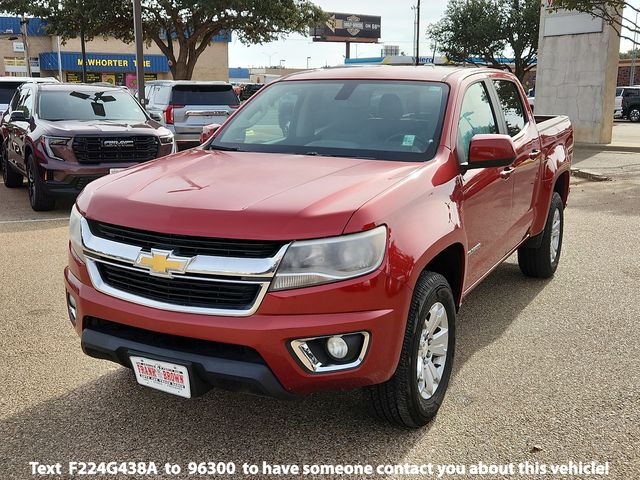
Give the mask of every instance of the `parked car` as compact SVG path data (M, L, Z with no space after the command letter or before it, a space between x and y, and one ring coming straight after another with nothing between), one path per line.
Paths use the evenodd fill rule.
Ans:
M150 118L139 104L128 92L116 87L45 83L24 83L15 93L8 110L8 119L1 124L6 136L2 144L3 179L5 187L12 188L23 186L23 177L27 178L29 198L32 208L37 211L54 209L56 196L76 196L89 182L115 171L172 153L175 149L173 133Z
M533 117L518 79L509 73L489 69L449 67L426 68L383 66L307 71L270 83L223 125L204 146L90 184L79 197L71 213L69 264L64 273L69 316L86 354L131 367L139 384L188 398L216 387L281 397L333 389L364 387L374 411L389 422L406 427L421 427L435 415L445 396L454 358L457 312L464 298L496 267L517 250L519 267L526 276L552 278L560 258L574 134L567 116Z
M640 110L636 109L638 103L640 103L640 86L630 86L626 87L616 87L616 96L615 103L614 118L626 118L633 122L637 122L640 121ZM625 102L627 106L625 107Z
M205 82L159 80L147 82L145 89L146 108L152 118L161 122L174 133L179 150L200 145L199 139L203 126L212 123L223 123L226 119L239 105L239 100L231 84L223 82Z
M240 95L240 100L245 101L247 100L261 89L265 84L254 83L250 83L244 85L241 90Z

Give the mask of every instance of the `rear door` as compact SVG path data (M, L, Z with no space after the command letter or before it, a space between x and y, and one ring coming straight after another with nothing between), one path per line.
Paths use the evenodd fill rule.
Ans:
M495 90L498 102L499 115L503 118L501 133L507 134L512 137L516 150L516 159L511 166L505 169L503 175L508 174L513 177L513 193L511 221L511 228L508 241L505 245L505 253L517 245L526 236L533 221L534 209L534 190L540 170L541 157L541 149L539 136L534 120L525 108L523 97L517 84L510 80L493 78L492 83Z
M511 208L513 189L513 178L502 174L503 166L468 170L462 176L463 207L462 212L468 245L467 260L468 267L465 285L465 292L471 288L504 257L506 240L511 224ZM496 114L488 81L474 82L466 88L458 117L456 152L460 165L468 162L469 149L472 138L478 134L500 134L499 118Z
M178 84L173 87L171 102L173 109L173 118L176 134L199 134L204 126L213 123L223 123L239 104L238 98L230 84Z

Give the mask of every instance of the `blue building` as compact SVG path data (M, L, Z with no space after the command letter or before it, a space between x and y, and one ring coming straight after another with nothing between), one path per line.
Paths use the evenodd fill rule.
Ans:
M32 76L43 76L59 77L59 71L62 70L62 81L73 82L80 82L82 78L83 63L79 39L71 39L61 46L59 56L57 37L47 34L43 20L36 18L29 18L27 24L27 45L30 68ZM98 37L87 43L86 66L88 83L104 82L135 87L136 77L135 46L116 39ZM0 75L9 76L27 76L27 54L19 17L0 16ZM193 80L228 80L228 45L231 35L223 35L213 39L210 46L201 55L194 70ZM146 49L144 60L145 77L149 80L158 79L171 79L170 66L167 58L154 43Z

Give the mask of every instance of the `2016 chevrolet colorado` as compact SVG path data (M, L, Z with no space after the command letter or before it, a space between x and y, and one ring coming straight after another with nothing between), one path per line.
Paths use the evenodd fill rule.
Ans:
M226 121L203 147L138 166L91 183L79 197L71 215L69 261L65 276L69 314L85 353L133 367L138 383L186 397L197 395L214 386L282 397L319 390L364 387L375 413L393 423L414 428L434 417L447 390L454 354L456 314L464 297L489 273L516 250L523 274L551 278L559 262L574 137L568 117L533 117L522 88L514 76L497 70L392 66L334 69L295 74L265 87Z

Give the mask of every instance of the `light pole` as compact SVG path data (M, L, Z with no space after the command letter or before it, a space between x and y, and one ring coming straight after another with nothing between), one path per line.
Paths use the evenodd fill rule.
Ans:
M636 33L637 27L634 30L633 42L632 53L632 57L630 77L630 86L633 86L635 83L636 63L637 53L636 39L637 31ZM637 25L638 19L638 12L636 12L635 25Z
M263 52L262 51L263 55L267 56L269 60L267 61L269 62L267 66L267 68L272 66L271 61L272 56L278 53L276 50L276 52L269 53Z
M415 41L417 34L417 7L418 6L414 5L411 7L411 11L412 9L414 13L413 32L413 37L414 41L413 48L413 52L414 58L416 55L415 45Z
M420 65L419 56L419 50L420 28L420 6L421 0L417 0L416 13L416 25L415 48L415 65Z
M138 89L138 100L144 107L145 103L144 78L144 61L143 38L141 4L141 0L133 0L134 33L136 48L136 66Z
M309 55L306 59L306 68L308 71L309 67L309 61L311 58Z

